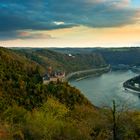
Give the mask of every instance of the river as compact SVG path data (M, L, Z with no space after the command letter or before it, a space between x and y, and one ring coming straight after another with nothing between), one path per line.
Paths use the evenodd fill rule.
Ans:
M76 87L77 88L95 105L99 107L107 106L111 106L112 104L112 100L115 100L116 102L120 107L125 106L126 108L133 109L140 109L140 99L139 95L134 94L130 92L124 90L123 86L123 82L137 75L137 74L133 72L130 70L126 71L114 71L110 72L100 75L101 76L92 77L78 81L74 80L70 81L70 83L71 85Z

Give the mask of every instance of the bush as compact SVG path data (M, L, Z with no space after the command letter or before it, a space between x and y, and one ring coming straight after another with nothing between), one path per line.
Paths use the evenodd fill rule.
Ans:
M69 140L77 140L75 139L81 140L79 139L83 140L83 137L76 128L70 122L66 120L66 115L68 114L69 110L62 104L55 99L53 98L48 98L48 100L39 110L35 110L30 114L28 115L27 122L24 129L25 137L27 139L40 140L38 139L47 140Z
M26 110L22 107L20 107L16 105L15 105L11 107L7 107L9 108L7 109L3 112L2 116L1 116L4 121L9 123L12 124L17 124L21 123L24 124L26 122L27 110Z

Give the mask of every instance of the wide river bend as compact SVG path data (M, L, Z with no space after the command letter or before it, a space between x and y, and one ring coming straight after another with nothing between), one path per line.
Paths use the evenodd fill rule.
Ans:
M114 71L103 74L99 76L89 78L78 81L74 80L70 81L70 83L71 85L76 87L77 88L95 105L99 107L107 106L111 106L112 105L112 101L115 100L118 105L122 106L126 106L126 108L135 109L140 109L140 94L138 94L138 95L124 90L123 86L123 82L137 75L137 74L133 72L130 70L126 71Z

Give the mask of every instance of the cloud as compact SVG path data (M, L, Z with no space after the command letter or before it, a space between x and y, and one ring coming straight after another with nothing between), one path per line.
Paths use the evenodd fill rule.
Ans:
M5 35L8 31L11 34L17 34L13 31L27 30L31 29L32 30L49 30L65 28L70 28L74 26L81 26L79 25L98 28L111 27L121 26L131 24L139 21L138 14L140 10L137 9L131 6L131 0L40 0L42 1L36 0L23 0L25 1L17 0L13 0L11 3L11 0L1 0L0 3L0 34L4 33Z
M44 33L36 33L28 32L22 31L24 32L20 32L18 35L18 38L23 39L54 39L51 35Z
M53 22L54 24L60 26L58 25L62 25L66 24L62 21L55 21Z
M22 40L29 39L54 39L51 35L41 32L42 33L27 31L13 31L9 32L0 32L0 40L7 40L22 39Z

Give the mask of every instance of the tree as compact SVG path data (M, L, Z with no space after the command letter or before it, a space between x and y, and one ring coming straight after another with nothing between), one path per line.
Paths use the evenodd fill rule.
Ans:
M117 132L116 134L117 130L116 117L116 104L114 99L113 101L113 106L112 110L113 124L113 140L117 140Z

